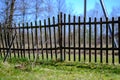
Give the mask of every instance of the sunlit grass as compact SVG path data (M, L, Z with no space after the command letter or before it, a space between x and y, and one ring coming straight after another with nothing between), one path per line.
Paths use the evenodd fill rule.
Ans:
M118 63L118 55L115 55L115 64L112 64L112 55L109 54L108 62L110 63L106 64L106 56L107 55L103 54L103 63L100 63L100 54L97 54L97 61L95 64L95 56L93 53L91 56L91 62L89 62L89 54L90 53L86 54L86 59L84 62L84 53L81 53L80 60L79 62L78 52L77 54L76 52L76 58L74 62L74 56L73 52L70 56L70 62L68 58L68 53L66 53L66 55L65 60L60 61L60 53L57 54L57 60L55 57L55 53L53 53L53 57L51 60L51 56L50 52L48 55L48 59L47 60L46 53L44 53L44 59L42 59L42 54L39 55L39 59L36 61L34 66L32 66L33 61L34 62L33 56L31 53L31 57L32 58L28 59L28 54L25 54L25 58L19 57L20 58L16 57L15 59L13 52L10 59L10 57L9 56L4 64L3 62L3 58L0 58L0 80L119 80L120 78L120 66ZM23 68L15 68L16 65L22 65ZM64 56L64 53L63 54ZM36 57L36 54L35 55Z
M8 59L5 63L3 63L1 58L0 63L0 80L119 80L120 78L120 66L118 63L117 65L109 64L91 63L78 62L68 61L61 61L63 62L52 60L42 60L36 61L35 66L33 67L31 67L33 61L30 60L30 61L26 58L22 59L14 58L10 58L12 59ZM23 65L21 66L25 68L15 68L16 65Z

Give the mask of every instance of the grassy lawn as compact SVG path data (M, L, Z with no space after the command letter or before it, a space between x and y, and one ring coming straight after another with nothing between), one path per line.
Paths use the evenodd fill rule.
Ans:
M1 59L0 62L0 80L119 80L120 78L120 65L113 65L107 64L93 63L71 62L67 61L61 62L52 60L46 61L37 61L35 65L35 66L32 67L32 61L28 61L27 59L17 59L11 58L13 59L6 61L8 62L3 63ZM16 67L16 65L20 65L20 67Z

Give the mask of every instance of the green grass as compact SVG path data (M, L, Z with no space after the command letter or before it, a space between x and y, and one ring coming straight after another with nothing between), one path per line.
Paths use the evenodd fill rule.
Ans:
M120 78L120 66L119 64L115 65L106 64L94 63L85 63L64 61L63 62L52 60L44 60L38 61L36 62L34 67L31 66L32 61L28 61L28 59L19 59L11 58L13 59L8 59L7 62L3 63L1 59L0 62L0 80L119 80ZM15 65L19 65L17 64L22 65L23 68L15 68Z

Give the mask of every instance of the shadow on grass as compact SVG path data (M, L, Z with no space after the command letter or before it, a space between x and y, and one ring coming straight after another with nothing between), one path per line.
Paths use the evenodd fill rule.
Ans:
M53 60L49 61L40 61L39 64L49 66L59 67L56 69L60 68L61 69L60 67L70 67L75 69L75 67L77 71L82 70L80 69L84 69L93 70L99 72L103 71L109 73L120 74L120 65L113 65L107 64L93 63L87 63L73 62L67 62L61 61L63 62L51 61ZM70 70L66 68L65 70Z

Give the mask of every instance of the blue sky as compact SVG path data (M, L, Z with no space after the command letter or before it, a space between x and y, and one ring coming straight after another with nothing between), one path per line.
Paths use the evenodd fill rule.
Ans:
M69 3L73 4L73 6L75 13L80 14L82 14L84 10L84 0L67 0L67 3ZM111 13L112 7L114 7L120 5L120 0L103 0L108 13L109 15ZM93 9L96 2L100 3L100 0L87 0L87 10L90 11L88 10Z

